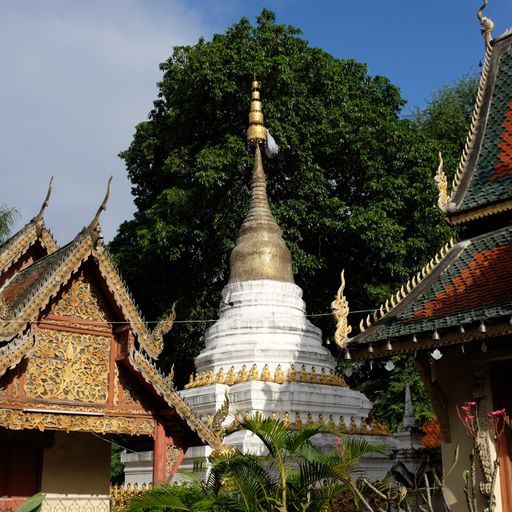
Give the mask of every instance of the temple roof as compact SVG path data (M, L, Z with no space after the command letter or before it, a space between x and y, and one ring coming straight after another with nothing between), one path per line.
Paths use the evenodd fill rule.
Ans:
M451 222L457 224L512 209L512 33L509 32L496 39L488 41L485 62L482 73L470 133L454 182L454 190L445 207L445 212Z
M91 258L97 263L99 269L124 316L130 323L140 345L152 357L158 357L163 347L163 338L150 331L125 284L122 280L101 240L95 240L88 231L84 230L71 242L57 251L39 260L19 272L0 289L0 302L6 310L0 317L0 340L9 340L23 331L27 324L36 319L38 313L47 305L51 298L65 285L72 274L77 271L83 262Z
M381 307L374 316L376 322L367 321L366 328L362 321L363 332L351 339L349 347L354 348L360 344L377 343L405 336L410 337L424 333L431 334L437 330L506 317L507 321L512 313L512 283L510 275L512 264L512 227L506 227L456 244L434 265L430 266L428 272L419 275L416 279L417 284L410 292L397 299L398 304L393 307Z
M140 314L130 294L115 268L109 255L100 238L96 236L94 230L84 229L72 242L18 272L0 290L0 340L7 342L0 345L0 376L8 370L17 366L23 358L29 357L37 342L28 325L33 322L37 322L52 298L56 296L79 270L85 262L91 261L97 269L111 296L111 302L118 314L128 322L136 342L129 350L125 364L153 389L202 440L215 448L220 446L222 440L220 431L214 431L196 416L179 395L172 381L158 370L155 360L163 349L163 335L169 329L174 317L164 319L151 331Z

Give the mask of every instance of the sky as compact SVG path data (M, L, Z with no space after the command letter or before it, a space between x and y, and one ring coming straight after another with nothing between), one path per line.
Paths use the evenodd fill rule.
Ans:
M113 175L112 191L107 211L102 216L101 222L107 242L114 236L120 223L131 218L134 208L125 167L117 155L130 144L136 124L146 119L157 93L157 83L161 76L158 64L169 58L175 45L193 44L202 36L209 40L214 33L221 33L244 16L253 21L264 6L276 12L277 22L298 26L312 46L320 47L339 58L352 58L368 64L370 74L387 76L401 91L408 104L405 115L413 105L422 106L434 91L466 74L478 72L484 49L476 14L480 2L472 0L389 0L361 0L354 2L327 0L208 0L0 0L0 61L2 72L0 83L0 161L3 176L0 203L17 208L20 217L13 229L19 229L36 214L44 198L50 176L54 176L53 196L44 218L61 245L70 240L91 220L105 193L108 176ZM491 0L485 14L496 22L495 37L512 25L512 2L508 0Z

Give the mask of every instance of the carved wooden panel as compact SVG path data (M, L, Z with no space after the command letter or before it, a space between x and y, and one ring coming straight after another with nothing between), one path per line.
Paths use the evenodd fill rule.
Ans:
M95 403L106 403L108 396L108 390L110 345L111 341L110 337L85 334L80 334L48 329L41 329L37 334L36 346L30 358L25 378L24 391L28 397L47 400L59 400Z
M46 429L70 431L90 431L100 433L111 433L135 435L152 435L154 431L154 420L149 418L109 417L65 414L51 413L33 413L16 410L0 409L0 427L5 427L12 430L33 429L44 431Z
M102 322L107 322L111 320L108 306L99 289L85 277L81 272L72 282L70 286L63 292L60 298L57 302L53 303L50 309L50 313L56 315L95 321Z

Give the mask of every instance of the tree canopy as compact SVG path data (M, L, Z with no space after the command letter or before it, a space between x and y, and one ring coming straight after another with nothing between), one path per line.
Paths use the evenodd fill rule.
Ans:
M18 211L14 208L10 208L4 204L0 206L0 243L3 243L9 236L11 229L12 225L18 217Z
M278 157L264 161L272 209L292 253L296 283L303 288L309 312L328 312L328 306L339 285L340 270L346 269L346 292L352 310L370 309L382 301L449 238L449 230L435 206L436 194L433 178L439 145L416 121L400 117L404 102L397 87L381 76L370 76L366 66L353 60L337 59L320 49L311 47L296 28L276 23L273 13L264 9L254 26L245 18L210 41L201 40L195 45L175 48L171 57L161 65L163 73L158 96L147 120L138 124L131 146L120 155L125 160L137 208L134 218L122 224L111 246L119 265L148 320L157 320L177 300L178 320L216 319L221 288L227 283L229 256L248 205L251 161L245 142L251 82L255 76L260 82L266 124L281 148ZM192 370L192 359L201 348L207 322L176 324L165 352L170 360L179 360L178 381ZM331 337L333 328L330 317L312 318ZM360 318L355 314L349 318L355 329Z

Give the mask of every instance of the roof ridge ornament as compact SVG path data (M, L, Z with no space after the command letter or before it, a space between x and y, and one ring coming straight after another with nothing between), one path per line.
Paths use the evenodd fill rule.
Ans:
M437 204L439 208L442 212L446 212L446 207L450 200L450 196L448 193L448 183L446 175L444 171L444 163L441 151L439 151L439 165L436 174L434 178L439 194Z
M348 343L348 335L352 332L352 328L348 322L349 308L348 301L344 293L345 283L344 270L341 271L341 284L336 294L334 299L331 303L331 308L334 319L336 323L336 330L334 336L334 340L337 346L342 348Z
M112 176L110 176L108 181L106 194L104 198L93 219L89 225L85 230L88 234L93 235L94 233L95 238L101 238L101 230L99 224L99 219L102 212L106 210L108 202L110 195L111 188Z
M485 40L486 47L490 44L492 37L492 32L495 26L494 22L489 18L483 16L483 11L487 6L489 0L483 0L483 3L477 12L477 16L480 22L481 26L481 32Z
M483 102L486 87L491 65L491 55L492 51L491 38L494 27L494 22L483 15L483 11L488 4L488 0L483 0L483 3L477 13L481 26L481 32L485 40L485 56L476 96L475 105L472 113L470 126L461 157L452 182L452 191L449 203L447 205L454 200L459 185L466 166L476 133L476 128ZM451 209L451 205L447 209Z
M48 187L47 193L43 203L38 214L34 217L32 221L36 224L38 224L42 221L44 213L49 203L49 202L52 192L53 176L51 176Z

